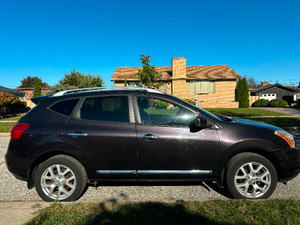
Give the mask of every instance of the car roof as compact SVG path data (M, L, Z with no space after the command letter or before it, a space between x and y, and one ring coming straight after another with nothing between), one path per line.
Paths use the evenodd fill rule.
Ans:
M58 93L53 94L53 97L57 96L61 96L65 95L82 93L93 92L113 91L141 91L153 93L164 93L157 90L148 88L136 87L117 86L113 86L111 87L100 87L84 88L74 89L57 92Z
M164 93L154 89L138 87L115 86L114 86L110 87L100 87L82 88L66 90L58 92L52 95L41 96L39 97L35 97L31 99L35 104L39 104L42 101L46 99L52 99L56 98L61 97L60 99L64 97L79 96L84 96L94 94L105 93L110 92L108 93L133 92L140 92L149 93L166 94Z

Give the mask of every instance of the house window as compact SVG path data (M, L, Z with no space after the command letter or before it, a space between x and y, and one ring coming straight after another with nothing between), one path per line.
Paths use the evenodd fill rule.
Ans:
M274 99L276 99L276 94L270 93L272 94L259 94L259 99L266 99L270 101Z
M189 83L190 89L190 93L214 93L215 86L214 82L210 81L190 81Z

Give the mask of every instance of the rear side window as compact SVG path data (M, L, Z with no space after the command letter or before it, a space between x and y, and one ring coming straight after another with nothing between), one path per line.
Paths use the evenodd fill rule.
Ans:
M66 116L70 116L79 99L71 99L69 100L61 101L53 105L50 109L58 113Z
M88 120L108 122L121 122L128 123L129 121L128 96L110 96L108 97L97 97L87 98L83 104L80 111L81 119Z

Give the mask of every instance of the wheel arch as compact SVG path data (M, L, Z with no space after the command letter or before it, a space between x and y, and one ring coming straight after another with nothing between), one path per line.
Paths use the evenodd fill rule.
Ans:
M274 166L278 175L278 180L280 177L280 173L281 175L280 168L280 164L279 160L275 155L275 154L271 152L274 152L274 150L271 150L267 148L260 147L256 145L255 146L247 145L249 146L243 145L239 146L236 146L230 149L228 149L224 155L223 159L224 159L222 167L222 174L221 181L223 186L224 182L224 177L226 173L227 166L230 160L231 159L235 156L242 153L247 153L247 152L251 153L255 153L264 157L270 161Z
M42 154L37 157L32 163L27 175L28 179L27 178L28 189L32 189L34 186L34 175L38 167L38 165L55 156L60 155L66 155L71 157L75 159L84 167L84 165L81 160L77 157L73 155L63 151L55 150L57 151L49 151Z

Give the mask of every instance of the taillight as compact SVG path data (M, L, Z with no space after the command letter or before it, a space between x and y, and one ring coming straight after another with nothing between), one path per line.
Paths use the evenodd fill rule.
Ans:
M25 123L20 123L15 125L14 125L11 131L11 138L14 139L20 139L23 133L27 130L30 125L31 124Z

